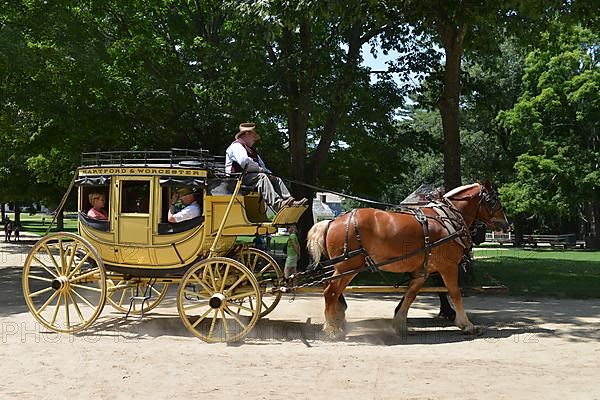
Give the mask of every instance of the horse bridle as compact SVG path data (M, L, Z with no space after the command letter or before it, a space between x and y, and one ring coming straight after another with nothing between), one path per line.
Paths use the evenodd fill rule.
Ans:
M503 207L499 200L497 192L493 189L486 189L484 185L480 184L480 192L476 196L478 196L480 200L479 201L475 213L475 218L478 214L480 208L483 203L487 210L491 217L492 216L499 212L503 211ZM466 196L457 198L452 196L447 199L451 199L459 201L464 200L468 200L472 199L476 195L470 195Z

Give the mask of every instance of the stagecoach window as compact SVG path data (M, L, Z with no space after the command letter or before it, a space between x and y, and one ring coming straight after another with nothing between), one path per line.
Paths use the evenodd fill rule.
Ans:
M141 213L145 214L149 213L150 183L149 181L123 181L121 184L121 213Z
M80 193L81 191L79 210L86 214L92 208L92 204L90 202L90 194L99 194L103 195L105 199L104 208L105 213L108 215L110 208L110 200L109 187L104 185L98 186L80 186Z

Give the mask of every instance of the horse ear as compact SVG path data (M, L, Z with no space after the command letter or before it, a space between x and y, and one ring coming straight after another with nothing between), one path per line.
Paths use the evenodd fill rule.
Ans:
M487 190L491 190L492 186L490 180L488 179L486 179L483 184L484 186Z

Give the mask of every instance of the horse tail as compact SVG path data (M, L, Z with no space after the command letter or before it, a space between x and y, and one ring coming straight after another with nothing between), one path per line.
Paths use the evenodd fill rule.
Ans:
M325 246L326 244L326 236L329 225L332 220L323 220L312 226L307 235L307 248L312 260L314 265L318 264L323 254L327 255Z

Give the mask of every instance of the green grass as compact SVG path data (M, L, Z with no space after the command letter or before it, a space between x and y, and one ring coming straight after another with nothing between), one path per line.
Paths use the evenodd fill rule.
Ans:
M502 284L509 288L509 294L531 297L538 297L545 296L563 298L600 298L600 252L568 250L564 251L519 249L508 250L478 250L475 254L476 281L474 285L487 285Z
M20 218L22 227L21 232L27 232L39 235L44 235L49 225L52 221L54 215L40 214L30 215L27 213L21 213ZM64 218L64 231L77 233L77 218ZM56 232L56 223L55 223L51 232ZM14 215L10 214L11 220L14 220ZM45 219L44 224L42 224L42 219Z
M475 249L475 282L468 286L490 286L503 285L507 287L510 295L523 296L530 298L541 297L572 298L582 299L591 298L600 298L600 252L573 250L562 251L539 249ZM352 281L351 285L389 285L397 283L405 284L406 276L402 274L363 272ZM432 286L431 281L426 284Z
M283 251L288 239L288 235L271 235L271 241L269 251L275 250L279 251ZM237 242L245 244L252 244L255 236L237 236Z

